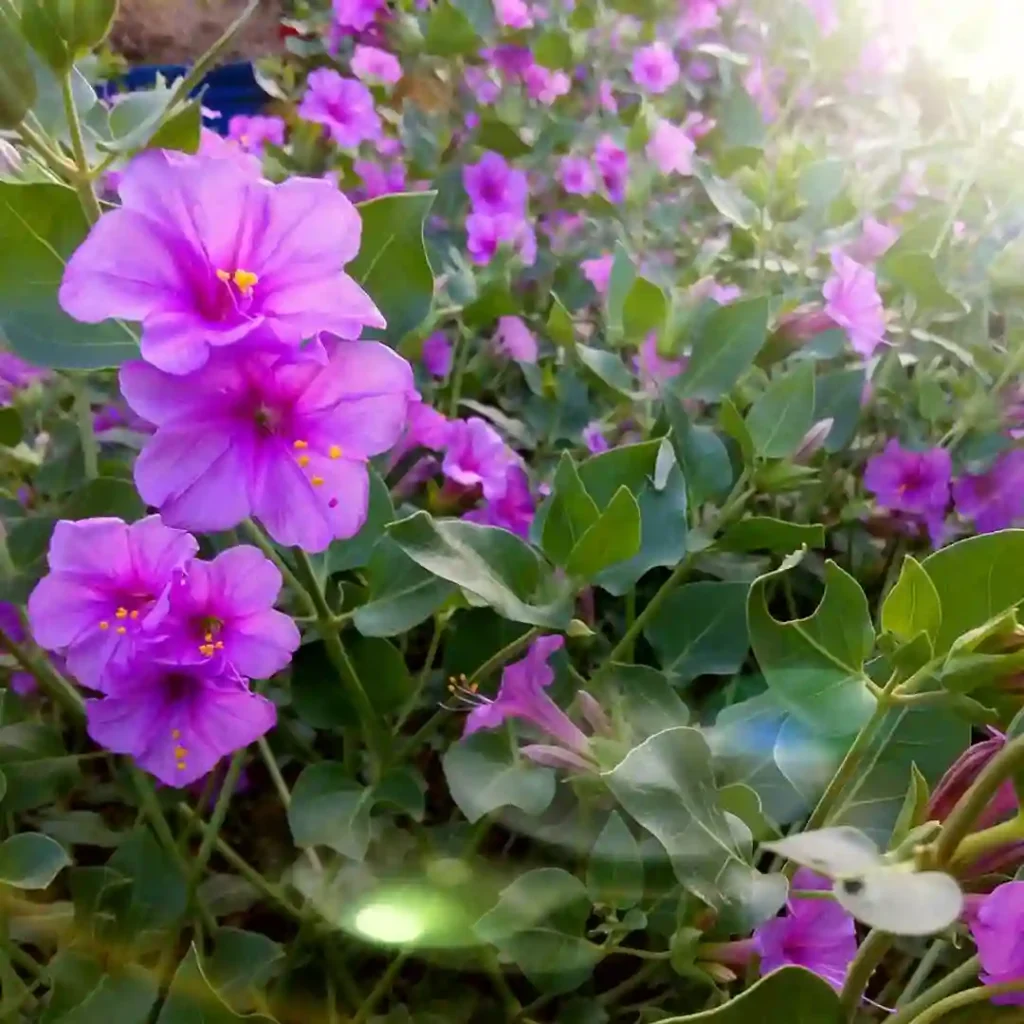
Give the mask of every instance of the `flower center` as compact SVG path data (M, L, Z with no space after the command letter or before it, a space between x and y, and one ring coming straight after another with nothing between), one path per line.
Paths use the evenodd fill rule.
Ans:
M203 617L196 622L195 626L197 634L202 637L202 642L198 646L198 650L206 657L212 657L215 652L224 648L224 642L216 638L223 627L223 621L213 617Z
M116 634L123 636L127 634L131 628L136 626L140 617L140 606L149 600L148 597L136 602L131 602L119 605L111 618L105 618L99 621L98 626L100 630L105 632L113 629Z
M325 477L318 470L318 464L321 469L325 467L324 459L332 461L342 458L343 452L342 446L335 444L329 445L326 452L319 452L310 448L309 442L300 438L293 441L292 448L297 453L295 457L298 465L308 474L310 482L314 488L323 488L326 482ZM331 496L327 503L329 508L335 508L338 504L337 496Z

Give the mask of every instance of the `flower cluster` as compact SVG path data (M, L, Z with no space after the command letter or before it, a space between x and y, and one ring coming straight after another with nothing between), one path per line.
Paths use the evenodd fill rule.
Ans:
M197 558L198 544L190 534L169 527L156 515L130 525L112 517L56 523L49 551L49 571L29 597L28 614L33 636L42 648L65 655L68 670L83 685L104 696L86 701L88 730L94 740L113 752L128 754L164 783L182 787L207 774L221 758L264 735L277 720L273 704L250 689L246 679L266 679L287 665L301 638L291 617L273 609L282 584L280 572L259 550L246 546L233 547L208 562Z
M469 197L472 211L466 218L468 252L476 263L488 264L501 246L506 245L515 250L526 265L532 264L536 256L536 237L526 215L528 185L525 172L511 168L501 154L486 152L476 164L467 164L463 169L463 183Z

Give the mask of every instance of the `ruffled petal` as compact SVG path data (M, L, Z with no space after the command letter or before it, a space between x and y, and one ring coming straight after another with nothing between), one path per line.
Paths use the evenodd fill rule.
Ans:
M241 675L254 679L266 679L286 667L301 641L299 631L291 617L275 610L258 613L243 619L234 621L223 632L221 636L225 645L224 653L235 670Z
M219 554L212 562L203 564L209 578L209 600L212 607L223 619L247 616L272 608L280 593L282 578L280 571L259 549L249 545L239 545Z

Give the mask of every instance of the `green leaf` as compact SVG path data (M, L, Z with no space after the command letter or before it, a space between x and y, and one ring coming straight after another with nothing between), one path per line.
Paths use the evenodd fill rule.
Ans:
M20 889L46 889L63 868L72 863L62 846L49 836L37 833L21 833L12 836L0 844L0 882Z
M876 702L868 687L863 665L873 649L874 635L867 600L858 583L832 561L825 562L825 593L817 609L806 618L785 622L773 618L768 607L768 590L800 560L800 556L787 558L780 569L757 578L751 587L748 599L748 623L752 645L768 685L794 714L822 736L844 736L860 728L874 712Z
M747 416L746 422L754 441L755 449L760 456L768 458L785 458L796 452L813 422L815 395L814 364L810 361L803 361L787 374L775 380L753 405Z
M664 389L662 393L665 410L672 428L670 439L691 494L693 503L698 505L708 500L720 498L728 494L733 482L733 472L726 445L710 427L692 423L677 395L669 389Z
M679 883L709 906L735 914L753 911L754 924L774 914L786 899L786 884L777 876L761 876L746 862L718 800L710 750L700 730L686 727L668 729L653 736L631 751L615 769L602 775L611 792L627 812L657 838L668 854Z
M137 935L146 930L156 930L173 926L185 911L187 903L186 883L179 865L158 843L147 827L143 826L135 829L122 843L108 861L107 867L131 880L128 903L121 916L124 930L128 936Z
M718 1008L686 1016L664 1019L660 1024L683 1024L688 1021L698 1024L751 1024L756 1021L772 1024L843 1024L847 1016L841 1007L838 995L831 985L815 974L802 968L787 966L764 977Z
M361 250L345 269L369 294L387 321L384 337L392 346L420 325L430 310L433 298L434 281L423 238L424 224L437 193L430 191L380 196L357 205L362 220ZM450 5L442 4L435 12L442 10Z
M277 1024L273 1019L262 1014L244 1015L237 1014L214 989L202 967L197 950L193 944L178 967L172 980L166 1000L155 1024Z
M664 326L668 310L668 301L663 289L642 277L636 277L624 299L622 310L623 335L626 341L637 343L642 342L652 331L658 331Z
M594 348L578 344L575 349L580 361L588 371L617 396L632 397L635 387L635 382L632 374L616 353L605 349Z
M751 516L728 527L719 542L720 546L728 550L745 552L763 550L784 554L798 550L802 547L821 548L825 546L825 530L822 524L800 524L763 516Z
M389 534L414 561L433 574L457 585L511 620L557 629L565 629L571 617L571 601L565 582L556 580L550 569L531 548L516 536L504 530L456 520L435 521L427 512L419 512L388 527Z
M903 642L909 642L922 631L934 639L938 634L942 620L942 610L939 595L929 575L909 553L904 559L899 578L886 597L881 610L881 626L884 631L891 633Z
M739 449L744 465L750 467L754 464L756 451L753 436L747 424L734 403L730 398L726 397L722 402L719 409L719 425L724 433L735 441Z
M458 591L452 584L430 573L415 562L386 534L374 549L366 569L369 586L369 601L356 609L353 617L354 626L365 636L394 636L404 633L430 616Z
M935 586L941 603L942 617L941 626L935 638L935 654L945 653L961 635L991 620L1009 608L1018 607L1024 599L1024 530L1006 530L968 538L935 552L923 561L922 566Z
M441 57L453 57L475 53L480 45L481 41L473 24L464 12L447 0L442 0L432 9L426 29L424 47L426 53Z
M699 168L696 174L713 206L726 220L748 232L758 222L758 210L754 203L734 183L721 179L705 168Z
M547 334L554 343L563 347L568 347L572 345L575 338L575 327L571 316L564 304L556 294L552 293L551 298L551 306L546 325Z
M68 755L61 736L49 726L28 722L21 722L0 728L0 768L3 772L7 786L2 805L5 812L14 813L31 809L48 804L66 794L79 779L78 759Z
M643 898L644 886L644 872L642 855L637 841L620 814L612 811L591 850L587 868L586 885L591 899L594 903L622 909L634 906Z
M104 516L113 516L132 523L146 515L146 507L131 481L112 477L101 477L87 482L72 494L64 504L62 510L62 518L73 520Z
M609 278L605 302L607 325L609 334L614 341L622 339L624 328L624 312L626 300L636 278L636 271L629 253L621 243L616 243L615 247L612 267Z
M112 1020L120 1024L145 1024L159 995L159 987L153 974L144 968L132 965L104 974L100 965L95 965L95 976L89 977L90 983L84 992L75 993L81 997L63 1012L54 1013L53 999L40 1024L109 1024Z
M837 158L827 158L807 164L801 169L796 191L801 199L816 211L824 212L841 195L846 166L846 162Z
M544 813L554 797L555 789L554 771L522 758L510 745L509 738L503 731L481 731L465 737L446 751L442 763L446 781L452 798L471 824L497 808L512 806L534 817Z
M378 541L384 535L386 526L394 520L394 509L388 488L379 475L370 468L369 502L366 521L356 535L346 540L337 540L331 543L327 553L327 569L330 574L362 567L367 564Z
M169 102L174 94L173 88L158 80L154 88L123 95L110 110L109 123L113 138L112 142L100 141L99 150L127 154L150 146L182 150L193 153L198 149L201 126L201 105L198 99L182 103L168 118Z
M566 33L555 30L547 30L533 43L532 53L535 63L550 69L573 69L574 61L570 37Z
M5 241L0 250L0 331L18 354L37 365L67 369L96 369L116 366L139 355L135 340L123 325L111 319L98 324L79 323L64 313L56 300L66 261L87 236L88 225L75 192L58 184L16 184L0 180L0 237Z
M639 504L627 487L621 486L597 520L582 535L570 554L566 564L566 571L570 576L580 580L591 580L608 567L634 557L641 547L641 521Z
M660 439L629 445L624 445L586 459L579 468L580 477L587 491L600 509L606 508L620 487L625 486L635 495L639 495L654 474L661 445Z
M13 405L5 408L0 408L0 444L9 447L14 447L20 442L23 432L23 425L20 412Z
M735 84L728 92L723 103L719 122L724 141L729 148L756 148L761 146L766 133L766 127L761 111L748 92L740 84Z
M911 762L910 782L894 826L890 846L894 849L905 840L911 831L925 822L930 793L930 788L927 780L918 768L916 762Z
M934 259L927 253L903 251L894 247L882 260L879 268L883 275L913 295L921 309L942 312L961 313L965 310L963 303L946 289L936 269Z
M759 297L716 308L707 318L694 342L692 355L678 386L679 394L683 397L714 401L730 391L744 371L748 369L766 339L768 315L768 299Z
M746 618L747 583L707 582L689 583L667 597L645 628L644 634L654 649L665 672L684 682L705 674L732 675L743 666L749 647Z
M543 525L541 547L555 565L564 565L580 538L599 519L600 511L584 487L571 456L564 451L555 474L551 499Z
M814 422L831 418L833 425L824 443L824 451L833 453L847 449L855 434L861 411L861 403L866 375L863 369L836 371L819 375L816 380Z
M760 842L777 837L779 833L775 825L765 817L760 796L753 787L740 783L732 783L719 788L719 801L724 811L740 819L750 831L754 841Z
M670 684L666 675L648 666L612 663L608 674L597 683L601 703L609 712L615 721L622 723L635 745L668 727L688 725L690 720L689 710Z
M236 1008L247 1008L252 1004L252 995L263 988L284 958L284 948L263 934L227 927L216 931L214 949L207 965L207 972L211 984L228 1004Z
M293 789L292 801L288 809L288 820L294 842L298 847L327 846L345 856L360 861L364 858L370 839L370 814L373 804L373 791L355 782L343 764L325 761L308 765L301 773Z
M358 676L369 684L367 688L370 704L383 715L390 714L395 708L404 704L410 698L413 688L413 682L401 651L385 638L357 637L347 642L348 651Z
M602 955L598 947L586 941L583 934L590 911L590 901L583 883L567 872L557 868L541 868L525 873L503 890L496 905L475 923L474 930L481 939L492 944L516 963L534 986L550 994L572 991L587 979Z
M476 141L482 148L496 152L510 159L526 156L532 151L532 147L524 140L516 129L492 113L487 113L482 117L476 133Z

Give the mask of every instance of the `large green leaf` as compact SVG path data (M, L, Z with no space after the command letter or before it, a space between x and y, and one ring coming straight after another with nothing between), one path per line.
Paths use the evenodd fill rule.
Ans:
M66 794L79 778L78 760L67 753L60 735L49 726L30 722L18 722L0 728L0 769L5 777L6 787L2 805L4 810L13 813L45 805Z
M824 443L825 451L831 453L842 451L848 447L855 433L859 421L866 374L863 369L836 371L819 375L816 379L814 421L832 419L833 425Z
M557 565L564 565L583 534L596 523L600 515L599 509L584 487L570 454L564 451L555 474L551 498L544 517L541 545L546 555Z
M643 277L637 277L633 282L623 302L622 315L622 323L625 341L639 344L652 332L660 330L664 325L668 310L668 301L662 289Z
M441 57L452 57L474 53L479 47L481 41L471 20L459 7L447 0L442 0L431 12L426 30L424 45L425 51L429 54Z
M784 967L762 979L718 1008L691 1015L663 1019L660 1024L703 1024L752 1024L756 1021L766 1024L841 1024L847 1019L837 994L830 984L812 972L798 967Z
M73 369L91 369L116 366L139 355L137 345L129 329L112 319L96 324L78 323L62 311L56 298L67 260L85 238L89 228L75 191L57 184L18 184L0 180L0 305L0 330L18 354L37 365Z
M942 613L940 597L930 576L910 554L904 559L899 578L886 597L881 610L881 628L907 643L922 632L934 639L941 627Z
M252 1001L252 994L263 987L285 956L283 947L263 934L223 926L216 932L214 950L207 965L210 982L223 999L233 1007L248 1006Z
M37 833L20 833L10 837L0 845L0 883L21 889L45 889L63 868L68 866L71 862L63 847L51 837Z
M628 826L620 814L612 811L591 850L587 868L586 885L591 898L594 902L617 908L627 908L635 905L643 898L644 886L644 866L640 848Z
M730 675L741 669L749 648L746 618L747 583L705 581L689 584L679 589L665 600L644 629L645 635L654 648L664 671L684 682L703 674Z
M238 1015L212 986L201 963L194 944L179 965L172 980L165 1002L157 1019L157 1024L277 1024L273 1019L262 1014Z
M785 458L796 452L813 421L815 394L814 363L808 360L800 363L786 375L775 380L753 405L745 420L758 455L768 458Z
M945 653L961 635L993 619L1007 609L1018 606L1024 601L1024 530L1008 530L969 538L944 548L925 559L922 565L935 586L941 603L942 622L935 639L935 654Z
M742 520L727 528L719 543L725 549L742 552L764 550L785 554L798 550L805 545L811 548L820 548L825 546L825 527L819 524L800 524L764 516L753 516Z
M528 545L508 531L457 520L434 520L427 512L419 512L388 527L390 536L414 561L433 574L461 587L480 602L486 603L511 620L558 629L567 626L571 616L570 596L564 581L557 581L550 568Z
M747 612L751 643L767 682L783 704L810 727L825 736L843 736L859 729L873 713L875 704L863 666L873 647L874 635L867 600L858 583L831 560L825 564L825 593L817 609L806 618L783 622L774 618L768 608L769 590L800 560L800 556L787 558L780 569L757 578L750 588Z
M344 766L333 762L319 762L307 766L300 775L294 787L288 813L288 819L294 841L300 847L323 845L355 860L363 860L370 838L370 815L373 805L373 791L356 782Z
M569 555L566 564L566 571L571 577L586 581L592 580L604 570L618 563L629 560L637 554L641 544L641 512L637 501L626 486L622 486L596 520L581 536Z
M359 253L346 269L349 274L365 288L387 321L384 337L394 345L423 321L432 306L434 280L423 239L423 225L437 194L429 191L381 196L358 205L362 221L362 233Z
M672 427L671 442L675 450L678 462L683 471L694 504L700 504L709 499L721 498L728 493L733 481L733 470L725 444L711 427L693 424L678 396L667 388L663 392L664 407Z
M693 351L685 371L678 384L679 393L684 397L714 401L730 391L744 371L750 367L766 339L768 315L768 299L761 297L738 302L717 308L707 318L693 344Z
M532 816L538 816L546 810L555 794L554 772L523 758L512 747L505 731L482 731L465 737L448 749L443 758L443 770L452 797L469 822L475 822L491 811L508 806L515 807Z
M72 948L61 953L51 966L51 970L56 969L54 976L55 984L49 1005L41 1018L41 1024L109 1024L112 1020L122 1024L146 1024L159 995L159 988L153 973L134 964L105 974L100 964L75 952Z
M636 278L636 271L632 260L626 248L620 242L615 245L612 267L609 276L605 300L607 326L610 338L615 342L621 341L624 329L624 312L626 300Z

